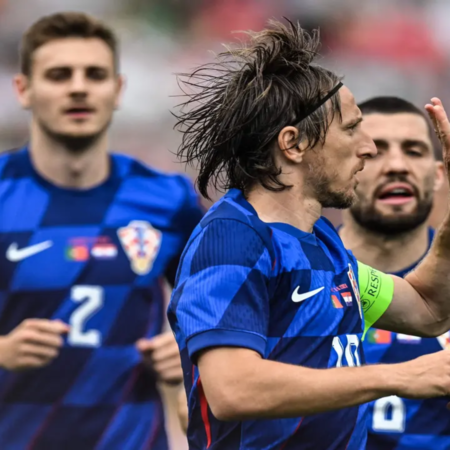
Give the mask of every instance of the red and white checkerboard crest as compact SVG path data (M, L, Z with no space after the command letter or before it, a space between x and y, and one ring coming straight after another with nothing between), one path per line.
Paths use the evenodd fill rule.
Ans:
M446 332L446 333L438 337L437 338L439 342L443 349L450 349L450 332Z
M162 233L156 229L148 222L136 220L131 222L125 227L119 228L117 232L123 248L131 263L131 267L134 272L139 275L144 275L150 272L157 255L159 251L162 237Z

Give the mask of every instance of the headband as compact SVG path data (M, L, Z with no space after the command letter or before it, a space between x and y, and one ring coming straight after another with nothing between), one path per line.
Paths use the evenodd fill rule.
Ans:
M338 92L338 91L343 85L342 81L341 83L340 81L337 85L322 98L315 104L313 105L301 114L300 117L296 118L296 123L300 122L306 118L320 107L334 95Z

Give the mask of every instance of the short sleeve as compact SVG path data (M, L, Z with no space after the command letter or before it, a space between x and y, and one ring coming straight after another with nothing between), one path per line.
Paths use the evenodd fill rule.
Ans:
M394 285L393 278L389 275L379 271L358 261L358 279L362 306L364 313L365 326L364 335L371 326L382 316L389 306L393 298L394 290Z
M217 219L210 222L193 241L184 255L178 274L177 285L173 293L169 313L174 315L178 327L185 339L190 357L193 361L200 350L215 346L228 346L250 348L263 355L265 351L269 312L269 302L268 281L272 266L269 253L258 233L248 224L232 219Z

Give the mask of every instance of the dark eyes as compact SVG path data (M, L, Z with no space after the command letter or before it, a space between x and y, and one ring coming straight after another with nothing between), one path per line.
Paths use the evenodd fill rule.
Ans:
M46 76L49 80L56 81L61 81L69 79L71 75L72 71L69 69L62 68L64 69L53 69L47 72Z
M46 74L46 78L52 81L56 82L60 82L69 80L72 76L72 69L68 68L57 68L49 70ZM86 70L86 78L95 81L102 81L108 78L108 71L100 67L91 67Z
M417 149L408 149L404 152L409 156L414 157L422 157L423 155L421 151Z
M347 126L347 131L351 134L352 134L356 131L360 124L360 122L359 122L355 124L348 127Z

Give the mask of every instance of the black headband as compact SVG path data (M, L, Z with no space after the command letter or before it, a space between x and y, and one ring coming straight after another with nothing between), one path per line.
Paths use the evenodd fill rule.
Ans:
M313 105L305 111L297 118L296 119L296 123L300 122L306 118L320 107L334 95L338 92L339 89L343 86L343 82L340 82L322 98L315 104Z

